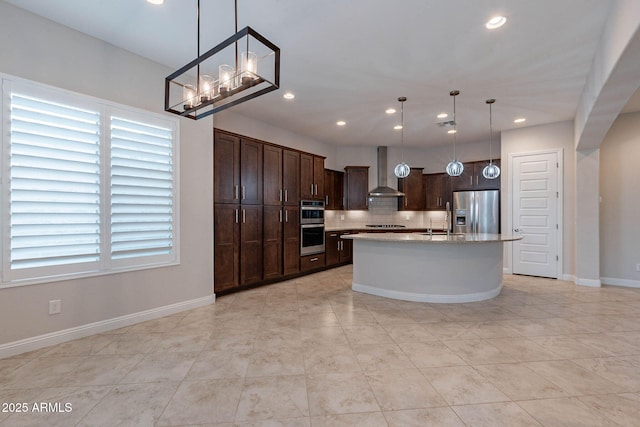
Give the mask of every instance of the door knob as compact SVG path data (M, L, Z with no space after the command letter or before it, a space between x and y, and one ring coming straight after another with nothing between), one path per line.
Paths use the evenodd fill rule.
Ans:
M517 232L515 233L522 231L518 228L516 228L512 231Z

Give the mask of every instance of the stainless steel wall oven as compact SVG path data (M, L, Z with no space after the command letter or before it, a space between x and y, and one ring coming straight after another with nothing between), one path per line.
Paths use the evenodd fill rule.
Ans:
M311 201L303 200L301 203L300 216L301 236L300 243L301 241L300 254L302 256L316 254L325 252L324 213L324 201Z

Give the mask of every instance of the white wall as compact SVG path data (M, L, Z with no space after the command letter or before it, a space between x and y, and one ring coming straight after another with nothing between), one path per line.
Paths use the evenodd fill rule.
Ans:
M506 230L506 220L511 214L508 210L511 189L508 180L508 159L510 154L532 152L554 149L563 149L563 155L563 210L563 262L562 271L567 279L574 275L576 270L575 263L575 168L576 158L574 146L573 123L569 121L559 123L521 128L502 132L501 137L501 171L501 207L502 227Z
M35 336L182 302L210 297L213 293L212 154L212 120L191 121L182 119L180 125L180 164L181 264L177 266L104 276L0 289L0 345ZM163 108L164 77L173 71L135 55L4 3L0 1L0 72L155 112L161 112ZM62 314L48 316L48 301L52 299L62 299Z
M640 157L640 112L620 115L600 146L600 194L602 198L600 205L600 275L603 283L640 287L640 273L635 270L636 264L640 263L640 227L637 222L640 215L640 169L638 161Z
M327 157L325 164L325 168L333 169L335 166L335 147L314 139L302 136L289 131L236 113L231 108L214 115L214 126L220 129L272 143L308 152Z

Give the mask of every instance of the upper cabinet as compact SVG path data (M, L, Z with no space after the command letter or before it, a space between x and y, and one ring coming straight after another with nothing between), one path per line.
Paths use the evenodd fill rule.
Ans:
M240 139L241 138L216 131L214 137L214 201L217 203L240 203Z
M447 202L451 203L451 197L452 195L450 183L450 177L445 173L438 173L434 174L425 174L422 176L425 190L425 210L445 210Z
M325 206L325 209L332 210L343 210L344 208L343 202L344 188L344 172L326 169L324 171Z
M283 149L283 189L284 205L291 206L299 206L300 198L300 153L296 151L285 149Z
M350 210L368 210L368 178L369 166L347 166L345 169L345 186L345 209Z
M263 170L263 143L247 138L243 138L216 131L214 137L214 202L221 203L262 204L263 200L262 174Z
M484 178L482 174L483 168L489 163L488 159L483 161L469 162L464 162L464 171L459 177L451 177L451 185L453 191L462 190L489 189L500 189L500 179L495 179L489 180ZM493 161L496 165L500 166L500 160L498 159Z
M264 205L289 205L298 206L300 197L299 195L300 187L300 154L296 151L284 149L279 147L265 144L263 157L264 159L263 182L264 194Z
M406 194L404 196L398 198L398 210L425 210L425 196L424 185L422 177L423 168L410 168L410 174L405 178L398 178L398 190Z
M311 155L312 154L300 153L300 198L306 200L324 200L324 157Z

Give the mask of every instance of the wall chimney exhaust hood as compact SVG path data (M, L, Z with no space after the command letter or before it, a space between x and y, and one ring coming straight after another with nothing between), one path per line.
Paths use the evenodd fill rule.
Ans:
M377 149L377 170L378 186L369 192L369 197L401 197L405 195L404 193L392 188L387 185L387 146L379 146Z

